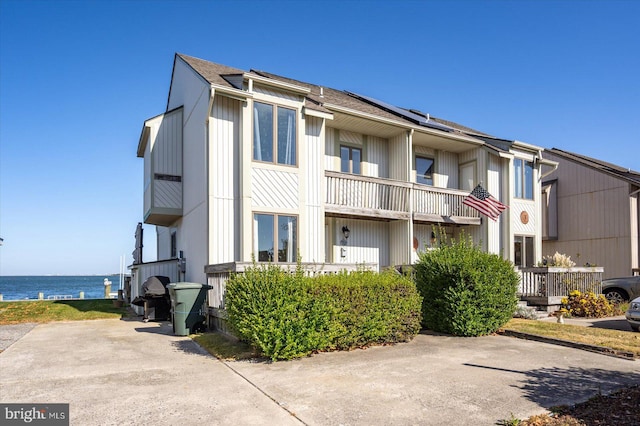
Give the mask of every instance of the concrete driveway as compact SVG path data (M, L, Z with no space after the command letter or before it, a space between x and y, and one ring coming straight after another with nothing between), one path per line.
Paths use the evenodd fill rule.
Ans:
M325 353L290 362L222 362L206 354L190 339L171 335L171 324L136 321L102 320L38 325L0 354L0 402L70 402L71 425L136 424L172 425L177 424L281 425L296 424L321 425L419 424L424 425L457 424L492 425L513 415L519 419L544 412L550 406L580 402L600 392L607 393L621 386L640 382L640 363L570 348L500 336L469 338L421 334L410 343L348 352Z

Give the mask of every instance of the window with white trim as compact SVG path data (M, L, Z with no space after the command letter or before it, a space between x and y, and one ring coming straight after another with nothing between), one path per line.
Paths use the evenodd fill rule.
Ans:
M435 159L421 156L415 156L416 181L417 183L429 185L433 185L434 160Z
M514 198L533 199L533 162L517 158L514 161Z
M294 166L297 164L296 124L296 111L292 109L259 102L254 102L253 107L253 159L256 161L261 161Z
M297 261L297 216L293 216L273 214L254 213L254 256L257 261L262 262L284 262L293 263Z
M361 148L354 147L342 145L340 147L341 171L344 173L361 174L361 170L362 152Z
M530 236L519 236L515 235L514 238L514 262L515 266L522 267L534 267L534 237Z

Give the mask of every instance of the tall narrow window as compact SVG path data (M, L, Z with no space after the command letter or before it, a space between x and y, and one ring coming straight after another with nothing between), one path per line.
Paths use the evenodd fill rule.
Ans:
M515 158L514 161L514 195L516 198L533 199L533 162Z
M297 217L293 216L264 214L254 214L254 255L258 262L286 262L291 263L296 262L297 252Z
M290 165L297 165L296 136L296 115L295 110L291 109L258 102L254 102L253 135L253 159L257 161L272 162L276 159L277 164Z
M416 182L419 183L429 185L433 185L433 177L434 161L432 158L422 157L416 156L415 160L416 176Z
M170 237L170 258L176 258L177 256L177 239L176 232L175 230L171 232Z
M527 236L514 236L514 264L519 267L530 267L534 266L534 238Z
M351 147L347 146L340 146L341 172L357 174L361 174L361 170L362 152L360 148Z

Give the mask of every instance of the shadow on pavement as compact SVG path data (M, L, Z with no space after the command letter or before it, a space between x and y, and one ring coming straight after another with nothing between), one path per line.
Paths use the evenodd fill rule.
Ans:
M625 319L617 319L613 320L600 320L590 325L590 327L608 329L633 332L633 331Z
M519 371L472 364L464 364L469 366L518 373L525 377L521 380L522 385L512 385L523 391L523 396L532 401L546 408L563 405L573 405L586 400L599 394L608 394L623 387L630 386L640 383L640 373L629 373L611 370L595 369L587 369L576 367L566 369L562 368L544 368L527 371Z

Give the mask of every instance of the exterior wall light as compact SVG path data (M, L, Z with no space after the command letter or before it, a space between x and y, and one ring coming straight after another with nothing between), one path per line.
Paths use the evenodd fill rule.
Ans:
M350 234L350 230L347 226L343 226L342 228L342 232L345 239L345 240L349 238Z

